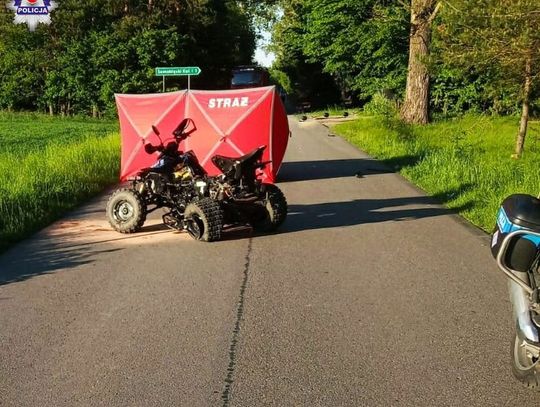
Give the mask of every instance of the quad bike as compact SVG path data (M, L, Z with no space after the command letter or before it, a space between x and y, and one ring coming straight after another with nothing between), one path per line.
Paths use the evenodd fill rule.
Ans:
M508 197L504 200L498 212L496 226L492 236L491 249L499 267L509 279L508 285L516 331L511 349L512 369L515 377L528 387L540 390L540 200L532 196L523 194L516 194Z
M217 202L207 197L208 193L207 189L206 172L200 165L194 153L190 151L184 153L178 150L179 143L191 135L197 129L191 119L184 119L173 132L174 140L169 142L165 145L159 136L160 132L156 127L152 126L153 131L160 140L160 145L145 144L145 151L149 154L160 153L157 162L151 167L140 170L134 178L130 179L131 185L126 188L121 188L113 192L107 204L106 212L109 222L114 229L121 233L133 233L139 231L143 225L148 214L160 208L166 208L167 212L162 217L164 224L173 229L190 231L190 235L198 240L213 241L220 239L223 225L223 217L221 208ZM190 130L186 131L189 126Z
M147 214L163 206L169 210L163 217L164 224L174 229L185 230L196 240L209 241L219 240L224 225L250 225L257 231L273 231L283 223L287 214L287 203L283 194L277 186L261 182L258 171L264 169L269 162L262 162L262 156L266 147L260 147L245 156L234 158L217 155L212 158L212 162L224 173L210 178L191 150L185 153L178 151L178 144L195 131L196 127L191 119L185 118L173 133L175 140L164 146L162 140L159 146L145 145L146 152L150 154L160 151L157 163L153 167L142 169L132 181L130 188L121 188L113 193L107 205L107 216L114 229L122 233L132 233L138 231L144 223ZM154 133L159 137L159 130L153 126Z

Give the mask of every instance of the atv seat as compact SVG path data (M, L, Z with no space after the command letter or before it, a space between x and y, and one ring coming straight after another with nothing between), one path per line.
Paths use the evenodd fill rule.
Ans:
M234 158L235 157L228 157L220 155L216 155L212 158L212 162L228 177L233 177L235 180L241 177L243 168L254 164L262 159L262 155L267 146L262 146L255 149L249 153L243 156Z

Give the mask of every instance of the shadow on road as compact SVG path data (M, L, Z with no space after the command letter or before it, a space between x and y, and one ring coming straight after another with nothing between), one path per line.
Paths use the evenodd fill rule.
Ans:
M90 250L86 247L65 247L53 244L44 241L34 244L31 255L26 254L23 258L16 250L8 254L2 259L2 263L0 271L0 286L15 282L23 281L39 275L51 273L57 270L71 268L93 262L92 259L104 253L109 253L118 251L123 249L118 249Z
M91 263L102 254L120 251L123 248L105 249L99 249L95 246L106 245L113 242L124 241L154 235L173 232L163 224L156 224L143 227L139 233L124 235L115 233L112 238L100 239L95 239L95 234L89 239L84 238L88 231L84 230L78 232L68 231L52 238L46 235L32 238L28 242L28 246L24 249L16 247L2 256L0 262L0 286L15 282L23 281L39 275L51 273L62 269L64 270ZM94 229L94 232L109 232L113 229L105 228L103 229Z
M457 211L469 208L471 204L466 204L458 208L451 210L440 206L440 202L433 197L414 197L383 199L366 199L344 202L298 205L290 205L287 220L280 229L281 233L338 227L392 221L404 221L453 214ZM431 205L429 207L421 208L412 207L411 206Z
M280 229L281 233L346 226L389 221L400 221L425 218L457 213L472 207L472 201L451 210L441 206L470 189L471 184L462 184L459 188L445 191L430 197L425 196L383 199L367 199L344 202L333 202L314 204L297 205L293 204L289 205L289 212L286 222ZM284 162L278 180L284 182L305 181L349 177L357 177L361 178L372 175L393 173L409 166L413 166L422 159L421 155L407 155L380 161L369 159L352 159L317 161Z
M351 159L312 161L284 162L280 170L278 182L290 182L323 179L339 178L356 176L361 178L362 177L375 174L392 173L408 166L412 166L419 161L422 157L409 155L407 156L397 157L383 161L379 161L372 159Z

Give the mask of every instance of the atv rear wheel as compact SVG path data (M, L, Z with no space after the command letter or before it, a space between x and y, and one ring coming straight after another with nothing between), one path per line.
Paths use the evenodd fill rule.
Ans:
M184 219L187 231L193 239L208 242L220 240L223 226L223 213L218 202L209 198L205 198L191 203L186 207L184 214Z
M266 198L263 200L265 215L263 219L252 222L253 228L258 231L267 232L273 231L279 227L285 220L287 216L287 202L285 197L281 190L276 186L272 184L265 184L266 192Z
M140 230L146 219L146 208L139 194L134 190L127 188L122 188L113 192L107 203L106 210L106 216L111 226L118 232L127 234L136 232Z

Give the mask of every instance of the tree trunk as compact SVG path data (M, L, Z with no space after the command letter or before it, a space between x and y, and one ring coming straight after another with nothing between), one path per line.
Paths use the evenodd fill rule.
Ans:
M52 103L49 103L48 105L49 115L52 116L54 115L54 112Z
M411 20L409 57L407 83L405 100L401 112L401 117L406 123L417 124L425 124L429 122L429 91L430 79L428 70L426 64L426 59L428 58L431 39L431 24L438 10L439 4L434 8L434 0L412 0L411 9Z
M523 91L522 112L519 131L516 140L515 152L512 158L520 158L523 154L525 139L527 131L529 117L530 101L530 97L532 85L532 58L530 54L526 57L525 66L525 78Z
M93 104L92 107L92 117L97 118L98 116L98 108L96 104Z

